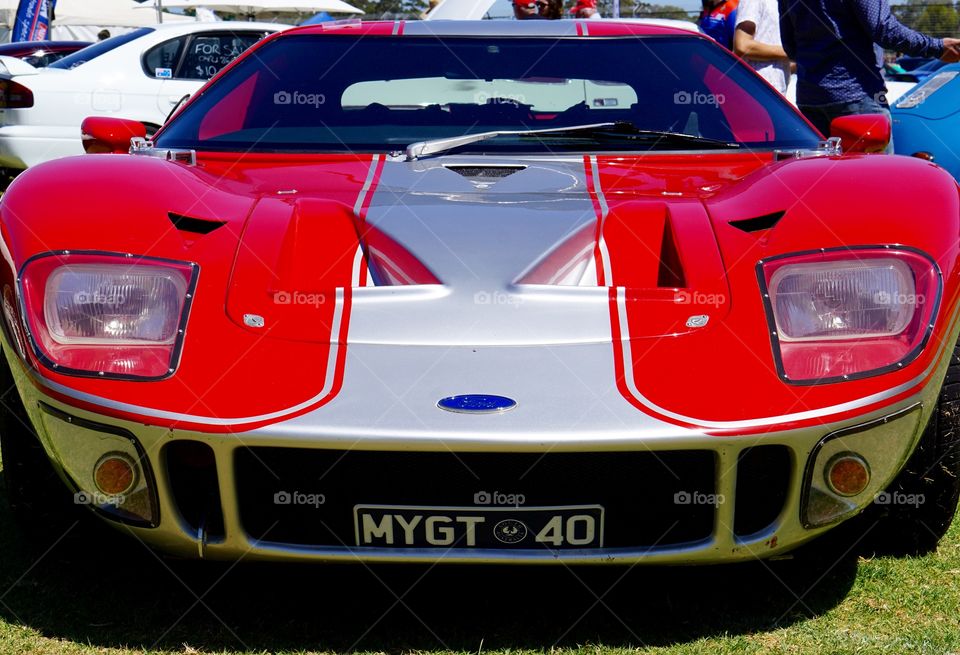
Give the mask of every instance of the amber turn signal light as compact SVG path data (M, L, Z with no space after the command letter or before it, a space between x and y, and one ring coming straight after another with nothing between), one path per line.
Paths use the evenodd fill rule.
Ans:
M858 495L865 490L870 480L870 472L866 461L858 455L853 453L846 453L835 456L827 465L825 473L826 482L830 490L841 496L849 497Z
M110 453L101 458L94 467L93 478L98 490L107 495L112 496L120 495L129 491L135 486L137 475L136 465L127 455L119 453Z

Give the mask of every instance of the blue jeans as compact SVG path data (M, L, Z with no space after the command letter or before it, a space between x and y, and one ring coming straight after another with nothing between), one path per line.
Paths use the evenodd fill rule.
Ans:
M865 97L856 101L830 104L826 105L797 105L801 112L825 136L830 136L830 124L833 119L843 116L859 114L884 114L889 121L892 117L885 99L878 100L870 97ZM888 154L893 154L893 142L891 134L891 139L885 151Z

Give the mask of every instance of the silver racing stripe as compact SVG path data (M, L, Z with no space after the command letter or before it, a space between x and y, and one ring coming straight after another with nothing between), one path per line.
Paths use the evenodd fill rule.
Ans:
M609 318L601 315L605 292L595 286L579 288L579 298L592 296L596 303L571 302L570 287L547 286L535 289L515 283L528 269L572 235L586 227L592 231L598 220L587 187L582 157L563 162L528 162L527 167L482 187L446 166L481 165L467 156L412 162L385 162L365 217L367 225L377 228L434 274L443 286L426 301L419 287L375 287L355 290L350 342L392 345L536 345L545 343L608 342L610 338ZM485 157L481 166L518 165L518 159L499 161ZM370 250L373 260L393 257L391 253Z

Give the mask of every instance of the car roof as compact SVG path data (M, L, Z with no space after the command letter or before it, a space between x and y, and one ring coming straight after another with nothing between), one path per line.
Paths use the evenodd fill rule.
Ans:
M577 36L662 36L667 35L705 38L686 27L660 22L649 22L641 20L618 21L614 20L445 20L423 21L369 21L345 20L289 29L284 34L342 34L355 32L359 35L408 36L486 36L493 37L506 36L556 37Z

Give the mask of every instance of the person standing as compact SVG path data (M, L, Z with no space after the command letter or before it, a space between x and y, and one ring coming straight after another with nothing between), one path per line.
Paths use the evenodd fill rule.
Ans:
M881 73L882 47L922 57L938 57L947 62L960 61L960 40L934 38L905 27L892 15L888 0L779 0L780 26L783 47L788 57L797 62L798 70L797 104L802 113L825 135L829 134L831 120L850 114L883 113L890 116L885 96L886 88Z
M596 0L577 0L575 6L569 10L574 18L592 20L601 18L597 8Z
M779 9L777 0L741 0L737 8L736 27L733 40L733 51L752 65L757 72L782 94L786 94L790 76L790 62L781 44L780 31Z
M563 0L538 0L538 9L540 17L544 19L557 20L563 17Z
M733 49L733 40L738 0L702 0L703 9L698 20L698 26L703 33L711 37L719 43L729 49Z
M513 9L515 18L519 20L542 19L538 12L538 4L537 0L513 0Z

